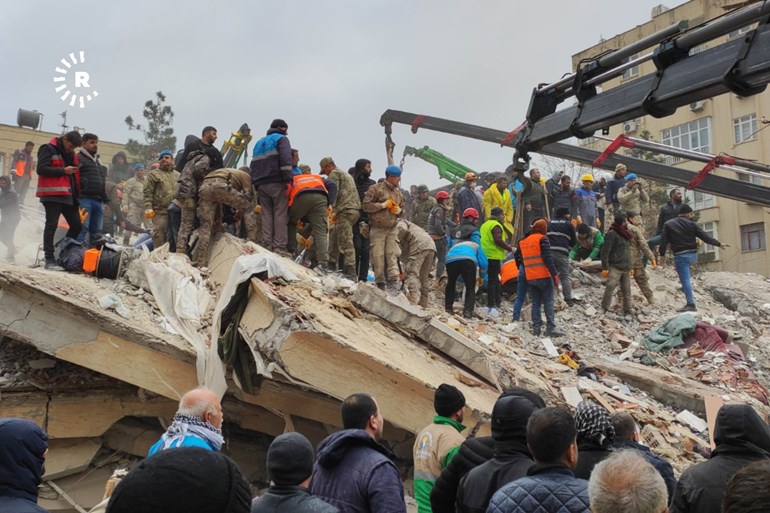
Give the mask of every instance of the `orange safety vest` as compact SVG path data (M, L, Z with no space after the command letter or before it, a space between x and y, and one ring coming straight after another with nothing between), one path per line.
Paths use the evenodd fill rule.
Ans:
M504 284L510 281L518 278L519 272L518 267L514 259L510 259L502 265L501 272L501 284Z
M293 176L293 183L288 202L289 207L291 207L296 196L301 192L311 190L315 192L323 192L326 196L328 193L323 179L320 175L306 174L301 174Z
M527 281L552 277L542 257L540 245L541 239L545 237L543 234L535 233L522 240L519 244L526 277Z

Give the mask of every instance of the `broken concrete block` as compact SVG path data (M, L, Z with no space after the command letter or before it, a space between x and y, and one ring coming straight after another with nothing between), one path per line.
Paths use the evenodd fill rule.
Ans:
M687 410L684 410L676 416L676 420L686 425L692 429L700 433L704 431L708 428L708 423Z
M577 408L578 404L583 401L583 399L577 387L573 387L562 387L561 391L564 398L567 403L574 408Z
M618 333L613 333L611 337L611 343L616 343L620 345L624 349L629 347L634 341L622 334Z
M38 359L27 362L30 367L35 370L48 369L55 367L57 363L55 360L48 358L41 358L43 359Z
M542 338L541 343L545 349L548 356L553 357L558 357L559 353L558 351L552 342L550 338Z
M128 417L121 420L113 425L103 436L103 442L105 446L115 451L119 451L143 458L146 457L151 446L158 441L163 433L159 426L148 423L135 418Z
M48 452L45 463L46 474L44 476L44 480L48 480L57 479L84 471L89 465L101 447L101 440L97 438L77 438L75 439L53 439L49 441Z

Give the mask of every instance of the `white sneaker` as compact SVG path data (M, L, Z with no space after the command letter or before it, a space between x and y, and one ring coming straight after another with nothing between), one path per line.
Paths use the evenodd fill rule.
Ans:
M488 307L486 310L486 314L491 317L496 318L500 317L500 313L498 309L493 307Z

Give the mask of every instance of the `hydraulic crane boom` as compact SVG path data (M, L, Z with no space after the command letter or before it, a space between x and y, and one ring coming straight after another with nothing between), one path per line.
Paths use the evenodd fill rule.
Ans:
M465 166L442 154L441 153L426 146L418 149L410 146L405 146L403 156L414 156L434 165L438 168L439 176L449 181L453 184L464 181L465 173L474 172L472 169Z
M248 143L253 139L248 124L244 123L239 129L231 134L230 138L225 141L221 150L225 167L230 168L236 168L241 157L246 151Z
M748 96L764 91L770 77L770 2L758 2L686 31L687 22L680 22L627 47L599 56L581 64L576 73L555 83L536 88L533 93L525 122L512 131L502 131L454 121L388 109L379 122L385 127L387 156L392 159L392 123L410 124L413 133L422 128L483 140L514 148L514 168L521 171L527 170L530 151L591 165L601 155L599 151L557 142L571 137L586 138L592 136L594 132L639 116L648 115L660 118L672 114L678 107L728 92ZM770 188L739 180L705 173L698 177L698 189L719 196L770 206ZM659 181L680 185L690 184L695 174L691 171L659 163L613 154L595 166L610 170L621 161L637 173ZM600 93L599 85L622 74L628 68L651 58L658 72L628 82ZM699 53L690 53L694 47L757 22L757 27L737 38ZM659 45L653 52L628 62L631 55L655 45ZM557 106L572 96L577 101L574 106L557 111Z

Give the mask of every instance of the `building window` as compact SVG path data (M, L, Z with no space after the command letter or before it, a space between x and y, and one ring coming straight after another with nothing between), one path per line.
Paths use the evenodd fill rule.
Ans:
M687 123L666 129L661 131L661 143L677 148L697 151L703 153L711 153L711 117L707 116ZM684 160L680 157L667 156L665 162L670 165L675 164Z
M762 250L766 248L765 232L764 223L756 223L740 226L741 236L741 250L744 252Z
M625 70L622 75L622 80L630 79L639 76L640 70L639 65L635 65ZM629 62L639 57L635 54L629 57L623 61L625 62Z
M710 194L699 191L685 190L684 193L684 200L696 211L702 210L714 207L716 203L715 200L715 196Z
M735 145L748 141L757 139L757 120L755 112L738 118L733 119Z
M719 259L718 247L717 247L704 243L700 245L698 250L699 256L699 263L706 263L716 261ZM717 222L705 222L698 225L711 237L718 240L717 229Z

